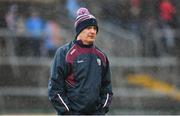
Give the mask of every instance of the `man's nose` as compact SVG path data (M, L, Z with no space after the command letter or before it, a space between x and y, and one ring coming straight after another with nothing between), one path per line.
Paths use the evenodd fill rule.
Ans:
M96 33L96 29L92 28L91 30L90 28L91 33Z

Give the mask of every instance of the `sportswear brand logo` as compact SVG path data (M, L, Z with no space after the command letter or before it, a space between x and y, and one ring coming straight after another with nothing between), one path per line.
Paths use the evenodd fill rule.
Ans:
M78 60L77 63L81 63L85 61L83 60Z

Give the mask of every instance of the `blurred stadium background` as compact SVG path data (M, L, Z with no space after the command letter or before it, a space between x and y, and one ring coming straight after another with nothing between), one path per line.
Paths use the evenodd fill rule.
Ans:
M180 114L180 81L179 77L180 71L179 65L180 47L179 23L180 15L180 4L179 0L170 0L172 8L165 4L165 7L160 7L160 3L164 0L77 0L0 0L0 85L0 115L7 114L56 114L49 101L47 95L47 85L49 77L49 70L53 54L53 51L57 46L52 49L48 49L45 44L47 33L41 30L41 34L35 37L26 30L28 30L25 24L30 16L31 12L37 12L45 25L49 21L55 21L58 27L60 35L57 40L59 42L58 47L74 38L74 28L72 11L81 6L86 7L94 14L99 21L99 30L96 44L108 54L112 70L112 79L114 96L109 114L126 114L130 115L135 114L139 115L152 114L162 115L169 114ZM168 8L173 11L170 21L163 21L161 14L162 9L168 12Z

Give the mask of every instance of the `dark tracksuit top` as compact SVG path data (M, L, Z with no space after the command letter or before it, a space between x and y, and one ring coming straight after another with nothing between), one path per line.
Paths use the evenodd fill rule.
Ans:
M78 41L74 40L58 49L54 58L51 69L51 76L49 81L48 88L49 98L53 105L56 110L57 110L58 114L104 114L108 111L109 107L112 97L111 75L110 73L109 62L105 54L101 51L94 45L82 45L82 41Z

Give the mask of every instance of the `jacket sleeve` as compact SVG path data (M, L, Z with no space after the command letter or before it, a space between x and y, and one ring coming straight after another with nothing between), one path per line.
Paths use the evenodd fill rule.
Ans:
M109 63L108 59L106 58L107 63L105 67L104 68L102 80L101 95L101 107L103 112L107 113L109 110L109 106L111 102L113 94L112 89L111 79L111 75Z
M64 54L62 49L58 49L53 60L51 68L51 72L48 86L48 93L49 99L58 113L58 114L62 114L68 112L70 110L69 107L68 99L66 95L65 88L65 78L67 74L67 66L65 60L65 54Z

